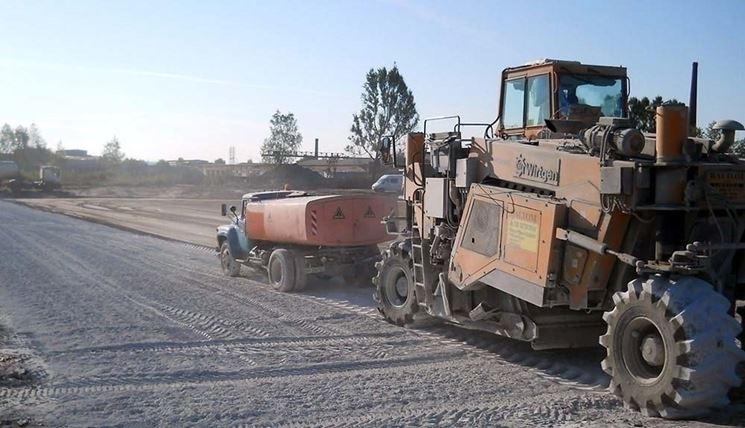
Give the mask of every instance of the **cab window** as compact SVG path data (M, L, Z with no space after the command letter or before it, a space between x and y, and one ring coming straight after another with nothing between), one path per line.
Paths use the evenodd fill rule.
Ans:
M525 78L518 78L520 79L507 80L505 84L503 108L503 115L502 120L505 128L519 128L523 127L525 88Z
M625 98L626 90L625 77L615 77L588 75L579 75L569 74L560 76L559 83L559 110L562 116L566 117L570 116L570 109L575 105L599 109L602 116L617 117L625 117Z
M505 129L522 128L528 126L542 126L547 118L551 117L549 78L548 74L519 78L505 81L505 85L503 109L503 125Z
M544 125L544 120L550 117L550 101L549 80L548 75L540 75L531 77L527 79L528 94L528 102L526 112L526 126L540 126Z

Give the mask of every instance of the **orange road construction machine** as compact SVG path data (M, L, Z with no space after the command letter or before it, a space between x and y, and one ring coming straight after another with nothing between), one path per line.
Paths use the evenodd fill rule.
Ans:
M649 415L677 418L697 415L728 403L728 390L743 383L735 368L745 357L736 340L742 329L736 314L745 295L745 161L731 152L736 132L744 127L736 121L719 121L715 127L722 133L717 141L688 136L695 119L695 96L690 105L662 105L656 108L656 133L644 133L634 127L628 113L628 78L624 67L586 65L571 61L545 60L503 70L498 119L484 126L484 138L464 138L464 129L478 124L461 122L458 116L425 120L423 132L382 140L379 149L384 159L405 169L406 216L388 219L388 230L399 236L385 251L374 280L379 311L391 322L402 326L421 316L437 317L459 325L530 342L535 349L583 347L600 344L608 351L601 365L611 378L610 388L628 406ZM450 120L444 132L431 131L445 120ZM691 93L697 92L694 78Z

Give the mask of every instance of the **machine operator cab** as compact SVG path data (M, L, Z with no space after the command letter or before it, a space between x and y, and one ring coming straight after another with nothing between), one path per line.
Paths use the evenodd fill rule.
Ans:
M560 119L581 122L582 127L589 127L595 124L601 116L616 117L627 117L628 87L628 78L624 67L586 65L578 62L546 59L517 67L505 69L502 74L502 82L499 111L500 123L498 131L503 137L535 139L545 130L545 119Z

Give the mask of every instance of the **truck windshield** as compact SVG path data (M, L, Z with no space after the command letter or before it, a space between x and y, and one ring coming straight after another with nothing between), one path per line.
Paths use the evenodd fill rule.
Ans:
M624 117L624 78L590 75L567 74L559 77L559 109L561 116L568 117L571 106L590 107L600 108L601 116Z

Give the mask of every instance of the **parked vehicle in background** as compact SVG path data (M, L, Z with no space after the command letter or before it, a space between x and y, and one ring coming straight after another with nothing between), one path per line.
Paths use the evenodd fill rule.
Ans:
M238 276L242 265L266 269L271 286L278 291L299 291L304 288L309 274L325 277L341 275L347 283L354 283L361 286L372 286L371 279L375 273L375 262L381 259L377 244L391 239L381 221L392 212L396 198L380 195L363 194L353 195L333 195L313 196L304 192L284 191L271 191L243 195L240 209L232 205L229 211L233 216L233 223L217 227L217 247L223 271L227 276ZM228 215L228 208L223 203L222 216Z
M401 193L403 189L403 176L399 174L387 174L380 177L371 187L371 189L377 192L384 192Z
M47 165L41 166L39 170L39 179L34 181L29 181L23 178L17 165L14 161L0 161L0 187L7 187L14 193L18 193L25 190L39 190L48 192L61 188L61 173L58 167Z
M4 160L0 160L0 184L8 180L17 178L19 175L19 170L17 165L14 161Z

